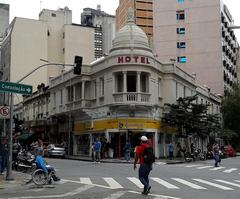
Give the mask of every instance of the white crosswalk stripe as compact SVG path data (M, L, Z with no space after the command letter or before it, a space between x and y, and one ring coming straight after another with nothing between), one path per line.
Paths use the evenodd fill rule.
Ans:
M226 167L216 167L214 168L208 170L214 171L224 169Z
M80 182L84 184L93 184L90 178L86 177L87 178L80 178Z
M207 189L203 187L198 185L185 180L178 178L171 178L174 180L178 182L188 186L194 189L205 190Z
M140 180L134 177L127 177L127 179L134 183L137 187L142 188L143 188L143 186L141 182L139 181Z
M224 190L234 190L231 188L227 187L214 183L204 180L200 179L192 179L194 180L202 183L205 184L218 188Z
M223 171L225 173L230 173L239 169L236 168L233 168Z
M108 185L114 189L119 189L123 188L117 181L110 177L108 178L103 178L108 184Z
M197 167L197 169L201 169L212 168L214 166L200 166L202 167Z
M184 167L190 168L195 167L202 166L202 164L196 164L194 165L190 165Z
M151 177L153 178L149 178L160 184L164 186L169 189L178 189L180 188L176 186L172 184L171 184L166 181L159 178L155 178Z
M166 162L155 162L155 164L160 165L166 165Z
M221 180L215 179L215 181L224 183L230 185L237 187L239 187L240 189L240 184L238 184L226 181L225 180Z

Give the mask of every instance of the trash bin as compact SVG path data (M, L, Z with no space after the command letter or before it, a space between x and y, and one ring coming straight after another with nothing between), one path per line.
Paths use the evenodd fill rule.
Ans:
M109 157L112 158L113 158L113 149L109 149Z

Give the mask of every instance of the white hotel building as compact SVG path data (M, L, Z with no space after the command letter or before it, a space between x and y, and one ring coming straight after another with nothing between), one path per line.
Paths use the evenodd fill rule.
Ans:
M123 147L127 139L131 141L133 148L138 142L140 136L144 134L151 140L157 157L162 157L167 155L166 146L171 140L174 143L179 141L174 133L167 133L162 130L161 118L164 110L164 103L175 103L178 98L198 94L198 103L210 103L209 112L214 113L218 113L221 99L206 88L196 85L195 78L182 70L173 63L160 63L154 56L149 46L148 39L145 33L139 27L135 25L131 17L129 17L127 25L120 30L113 41L113 45L109 55L94 62L89 65L83 65L81 75L75 76L71 70L51 80L49 88L50 96L49 113L55 123L53 122L49 132L53 136L48 138L50 142L59 141L60 138L65 138L67 141L70 136L73 155L90 155L92 142L98 137L103 138L110 142L113 149L115 158L123 156ZM195 139L196 145L200 144L206 146L208 139L202 141ZM29 114L26 110L25 114Z

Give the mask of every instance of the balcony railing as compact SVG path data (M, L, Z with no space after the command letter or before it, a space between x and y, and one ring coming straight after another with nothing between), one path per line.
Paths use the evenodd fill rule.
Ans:
M114 95L114 102L120 102L124 103L133 102L149 102L150 100L150 94L148 93L140 93L130 92L128 93L116 93L112 94Z

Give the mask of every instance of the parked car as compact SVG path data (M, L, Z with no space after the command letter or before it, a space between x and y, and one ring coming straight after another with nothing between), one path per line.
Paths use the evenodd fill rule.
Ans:
M54 156L56 157L60 157L64 158L66 154L65 148L60 145L56 144L49 144L47 147L46 152L45 150L45 155L46 157L50 157Z
M229 157L235 157L236 156L236 152L234 148L230 145L226 145L225 147L224 145L224 150L228 158Z

